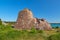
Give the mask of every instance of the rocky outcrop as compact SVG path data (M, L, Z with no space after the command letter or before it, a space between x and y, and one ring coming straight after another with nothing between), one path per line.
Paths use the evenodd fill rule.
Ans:
M39 30L51 30L52 29L50 25L46 20L42 19L34 18L32 12L30 10L26 9L25 9L21 11L20 10L18 17L18 18L14 27L17 29L31 29L33 27Z

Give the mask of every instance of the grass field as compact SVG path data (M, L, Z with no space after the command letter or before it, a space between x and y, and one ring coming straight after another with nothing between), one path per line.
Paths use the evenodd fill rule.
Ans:
M1 25L0 26L0 40L60 40L60 32L55 31L58 29L55 29L50 31L38 30L33 29L29 30L17 30L8 25L7 26Z

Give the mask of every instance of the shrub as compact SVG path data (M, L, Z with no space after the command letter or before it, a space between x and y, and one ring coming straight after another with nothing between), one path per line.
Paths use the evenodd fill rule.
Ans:
M59 26L56 26L56 28L59 28Z
M34 34L32 33L37 33L37 30L35 28L31 28L31 29L30 33Z
M2 25L2 22L0 18L0 25Z

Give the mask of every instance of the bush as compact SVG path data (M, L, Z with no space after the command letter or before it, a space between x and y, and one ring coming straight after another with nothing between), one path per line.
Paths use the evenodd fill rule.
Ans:
M31 33L33 34L38 32L37 31L35 28L32 28L30 32Z
M56 26L56 29L60 28L58 27L60 26Z
M0 25L2 25L2 22L0 18Z

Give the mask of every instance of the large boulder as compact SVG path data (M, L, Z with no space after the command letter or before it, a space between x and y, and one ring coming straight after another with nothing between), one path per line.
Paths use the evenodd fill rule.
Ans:
M30 10L26 9L23 10L19 12L17 20L14 27L17 29L30 29L34 27L35 28L41 30L51 30L52 29L50 25L46 20L42 19L34 18L32 12Z
M17 21L15 25L15 28L22 29L30 29L31 26L29 26L31 21L32 21L33 17L32 12L30 10L26 9L25 9L21 11L20 10Z
M37 29L42 30L51 30L52 28L50 24L44 19L40 19L36 18L36 24L35 25Z

